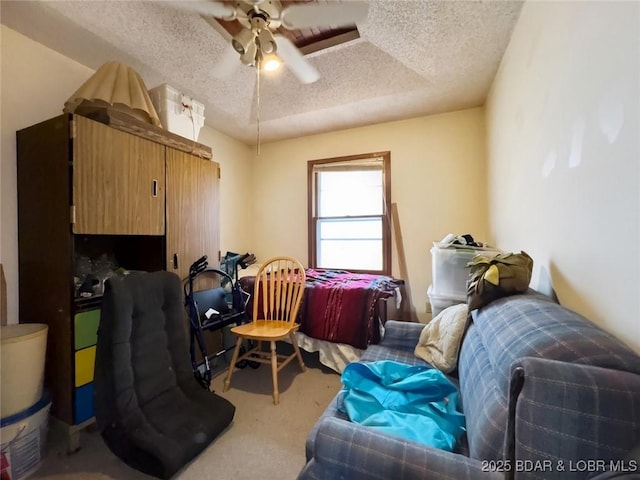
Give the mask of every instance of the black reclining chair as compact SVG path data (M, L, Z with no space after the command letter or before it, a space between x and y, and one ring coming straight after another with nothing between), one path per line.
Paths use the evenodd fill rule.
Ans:
M95 413L98 426L107 445L111 451L131 467L153 476L168 479L206 448L232 421L236 408L225 399L202 388L193 376L188 349L185 326L187 322L181 285L178 276L169 272L161 271L152 273L134 272L122 277L114 277L106 281L98 337L95 370Z

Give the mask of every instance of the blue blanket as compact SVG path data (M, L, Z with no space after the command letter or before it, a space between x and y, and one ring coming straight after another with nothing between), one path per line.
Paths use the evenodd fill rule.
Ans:
M365 362L355 362L348 364L342 375L343 388L338 399L338 409L347 414L351 421L373 428L391 435L411 440L437 448L452 451L457 440L465 431L465 417L458 409L458 390L440 370L427 366L414 366L392 361Z

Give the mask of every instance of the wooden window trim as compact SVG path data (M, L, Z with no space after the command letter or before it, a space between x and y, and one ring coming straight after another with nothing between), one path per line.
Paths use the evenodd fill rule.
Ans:
M381 271L370 271L350 270L355 272L372 273L387 275L391 275L392 262L391 241L391 180L390 151L382 151L357 155L311 160L307 162L308 196L308 264L310 268L317 268L317 241L316 237L317 219L314 209L318 201L318 192L317 177L313 172L317 165L346 162L376 158L382 158L383 170L383 181L384 209L382 217L383 267Z

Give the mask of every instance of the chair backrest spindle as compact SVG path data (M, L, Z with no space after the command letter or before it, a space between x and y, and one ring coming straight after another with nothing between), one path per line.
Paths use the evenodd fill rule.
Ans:
M261 267L256 276L254 288L254 299L253 320L259 319L281 321L291 323L295 322L304 291L306 278L304 267L296 259L289 257L276 257L269 260ZM263 313L260 317L258 312Z

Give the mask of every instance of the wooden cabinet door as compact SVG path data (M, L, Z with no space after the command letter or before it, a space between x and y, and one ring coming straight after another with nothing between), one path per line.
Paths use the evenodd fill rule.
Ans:
M203 255L207 255L210 266L219 268L219 165L209 160L201 158L167 147L166 164L167 181L166 186L166 238L167 270L178 274L181 279L186 279L191 264Z
M75 221L72 232L79 234L164 235L165 146L112 128L80 116L74 116L75 126L73 145L73 203L75 207Z

